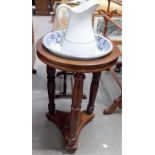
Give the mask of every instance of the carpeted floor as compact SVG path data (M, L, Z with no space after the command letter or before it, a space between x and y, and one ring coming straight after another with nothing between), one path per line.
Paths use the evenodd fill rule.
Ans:
M103 115L102 111L106 107L110 105L114 99L120 95L120 90L116 83L112 78L112 75L108 72L103 72L101 77L99 89L96 100L94 114L95 112L95 117L92 122L89 123L82 131L79 138L78 150L74 153L77 155L121 155L122 126L122 118L121 111L119 110L113 114L108 116ZM32 147L33 155L62 155L64 154L69 155L69 153L64 149L62 136L59 130L56 125L48 121L45 116L45 112L47 112L48 99L46 85L47 80L46 77L46 66L37 58L35 65L35 67L37 70L37 74L33 75L32 96L33 100L32 103L32 119L33 117L32 124L32 131L33 135L32 138L32 142L33 146ZM36 40L41 37L50 32L52 27L51 20L51 16L33 16L33 23L34 27L35 39ZM56 99L56 109L68 111L70 110L71 99ZM91 80L91 75L87 73L84 85L84 91L88 97L89 88ZM57 92L61 91L62 87L62 77L56 79ZM88 100L83 100L82 105L82 109L86 108ZM70 91L70 77L68 77L68 91Z

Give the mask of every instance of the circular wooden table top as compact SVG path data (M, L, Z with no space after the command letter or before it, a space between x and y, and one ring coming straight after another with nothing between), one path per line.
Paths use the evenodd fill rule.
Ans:
M113 45L113 51L106 56L98 58L99 59L91 60L75 60L62 57L59 56L52 53L45 48L44 47L42 43L42 38L38 40L36 44L36 48L37 54L41 61L42 61L49 66L58 69L66 71L83 73L98 72L108 69L111 67L116 63L118 58L120 54L120 51L116 45Z

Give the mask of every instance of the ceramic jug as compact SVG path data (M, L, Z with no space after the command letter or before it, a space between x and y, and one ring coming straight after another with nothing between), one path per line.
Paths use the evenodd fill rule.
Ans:
M83 55L87 55L94 51L97 48L96 41L93 29L92 22L92 15L95 10L95 9L100 5L95 2L90 0L88 1L86 1L75 7L70 7L70 6L66 4L62 4L57 7L56 11L56 15L59 23L60 23L59 12L62 7L65 7L67 10L69 15L68 22L68 26L64 33L62 45L62 49L64 53L71 54L74 52L74 56L76 54L77 56L83 54Z

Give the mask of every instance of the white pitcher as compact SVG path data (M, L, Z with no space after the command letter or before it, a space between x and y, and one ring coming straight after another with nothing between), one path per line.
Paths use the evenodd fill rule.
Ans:
M64 53L71 54L74 52L74 56L76 54L77 56L83 54L83 55L87 55L93 52L97 48L96 41L93 29L92 22L92 15L95 10L99 5L99 4L93 1L86 1L75 7L70 7L69 5L63 4L59 5L56 10L56 13L58 21L60 24L59 13L60 8L64 7L67 9L69 16L68 26L63 38L62 46L62 50Z

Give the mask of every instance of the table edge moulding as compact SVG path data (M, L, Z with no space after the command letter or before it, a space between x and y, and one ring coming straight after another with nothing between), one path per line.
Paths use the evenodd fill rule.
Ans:
M38 57L43 61L43 62L52 67L54 67L61 70L64 70L72 72L89 73L102 71L107 69L111 67L115 64L117 60L119 55L120 55L120 51L117 46L114 45L113 48L112 52L110 53L106 56L102 57L92 60L75 60L62 57L56 55L50 52L43 46L42 42L42 38L40 39L39 39L36 45L37 49L36 48Z

